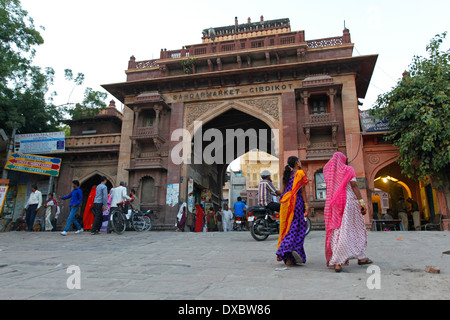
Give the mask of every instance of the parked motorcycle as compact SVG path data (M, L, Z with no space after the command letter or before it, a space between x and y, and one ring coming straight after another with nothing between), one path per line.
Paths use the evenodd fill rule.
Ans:
M279 228L280 224L279 219L279 213L273 212L269 209L265 207L250 207L248 210L248 219L250 227L250 231L253 238L258 241L263 241L267 239L269 235L279 234ZM307 222L307 228L306 235L310 233L311 227L311 222L309 218L304 218Z

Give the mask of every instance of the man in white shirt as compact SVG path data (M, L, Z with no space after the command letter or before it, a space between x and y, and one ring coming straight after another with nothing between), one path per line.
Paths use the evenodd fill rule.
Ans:
M25 222L26 220L27 228L30 233L33 229L34 224L36 215L38 210L39 210L42 205L42 194L39 190L38 192L38 188L36 185L32 185L31 188L31 193L26 204L24 210L23 208L22 217L26 212Z
M118 207L118 205L117 204L124 201L131 200L131 199L127 194L126 182L122 181L121 181L119 186L115 188L111 189L110 193L111 199L111 203L110 214L114 209ZM107 231L109 233L111 232L110 227L110 217L109 219Z
M232 225L231 221L233 218L233 214L231 210L229 210L228 205L225 205L224 209L222 212L222 217L223 231L226 232L231 231L232 229Z
M124 201L131 200L131 199L127 194L127 190L125 181L121 181L119 186L115 188L113 188L110 192L111 196L111 211L113 210L112 208L118 207L117 203L123 202Z

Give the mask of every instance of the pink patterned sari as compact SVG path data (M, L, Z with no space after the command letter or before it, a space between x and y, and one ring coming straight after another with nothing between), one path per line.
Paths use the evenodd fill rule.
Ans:
M340 228L347 200L347 186L352 178L356 177L354 169L350 166L346 165L346 156L340 152L336 152L331 159L324 167L323 171L327 187L327 195L324 212L325 219L326 235L325 253L328 266L333 254L331 243L331 236L333 231Z

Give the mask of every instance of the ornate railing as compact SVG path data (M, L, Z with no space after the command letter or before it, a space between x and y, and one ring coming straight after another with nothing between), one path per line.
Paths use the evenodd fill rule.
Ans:
M158 128L155 126L151 127L137 127L135 135L138 136L145 136L154 135L158 134Z
M239 40L238 42L218 44L216 52L212 44L206 44L192 46L188 49L184 47L182 49L174 50L161 50L160 59L141 61L135 61L133 56L131 60L130 59L129 69L141 69L155 67L159 67L158 60L165 59L170 59L185 58L191 56L205 55L211 53L228 52L233 51L246 50L250 48L258 48L276 45L292 45L296 43L304 43L304 33L301 34L284 36L280 35L276 35L271 38L271 42L264 39L252 38L247 39L247 41ZM350 43L349 34L343 36L326 38L307 41L306 42L308 48L319 48L337 46Z
M331 37L333 38L329 38L319 39L315 40L307 41L307 47L310 48L320 48L325 47L336 46L344 44L344 42L343 37Z
M117 134L101 134L97 135L75 136L71 136L67 137L65 142L66 148L77 147L93 147L105 145L120 145L121 137L121 133Z
M331 115L328 113L325 113L321 114L311 114L310 117L310 123L326 123L331 121Z
M157 60L148 60L144 61L137 61L135 67L137 69L141 69L153 67L157 67L160 65L157 62Z

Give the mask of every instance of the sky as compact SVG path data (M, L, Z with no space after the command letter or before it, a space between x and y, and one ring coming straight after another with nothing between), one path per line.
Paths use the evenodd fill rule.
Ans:
M201 43L202 30L207 28L233 25L235 16L240 23L246 23L249 17L258 22L262 14L266 20L289 18L292 31L304 30L306 40L341 36L345 25L350 31L354 49L353 56L379 54L378 59L367 94L360 109L369 109L380 95L391 90L411 63L414 55L426 56L426 46L434 36L450 29L448 14L450 10L450 0L432 0L426 1L408 0L357 1L353 0L336 1L324 0L320 1L286 0L275 1L233 0L218 1L198 0L183 1L121 0L21 0L22 6L34 20L36 28L43 26L46 30L40 30L45 43L37 48L34 64L43 68L52 67L55 71L55 84L50 88L59 95L53 100L56 105L81 102L86 87L105 92L101 85L125 81L129 58L134 55L137 61L159 59L160 49L176 50L185 45ZM64 71L68 67L76 75L79 71L85 75L84 85L76 87L64 78ZM120 102L109 94L106 103L114 99L118 108L123 108ZM450 41L445 41L446 49Z
M22 8L26 10L37 28L43 26L45 30L39 29L44 39L44 44L36 48L34 64L43 68L52 67L55 71L55 84L50 88L50 92L56 91L58 95L54 99L54 105L82 102L86 86L106 93L100 85L127 81L125 73L130 56L134 55L137 61L158 59L161 49L175 50L187 45L201 43L202 29L232 25L236 16L240 23L246 23L248 18L258 22L262 14L266 20L289 18L292 31L304 30L306 40L341 36L345 25L350 30L354 56L378 54L378 58L367 94L360 108L364 110L371 108L379 95L390 91L408 68L415 55L426 56L426 46L435 35L450 30L448 14L450 10L450 0L431 0L427 1L407 0L360 1L354 0L332 1L328 0L316 1L292 0L269 1L265 0L229 0L221 1L199 0L182 1L122 0L21 0ZM79 71L86 76L83 86L76 86L64 79L64 71L68 67L76 75ZM123 105L109 93L106 102L114 99L118 109L122 111ZM239 169L239 161L234 161L233 170ZM443 46L448 49L448 39Z

